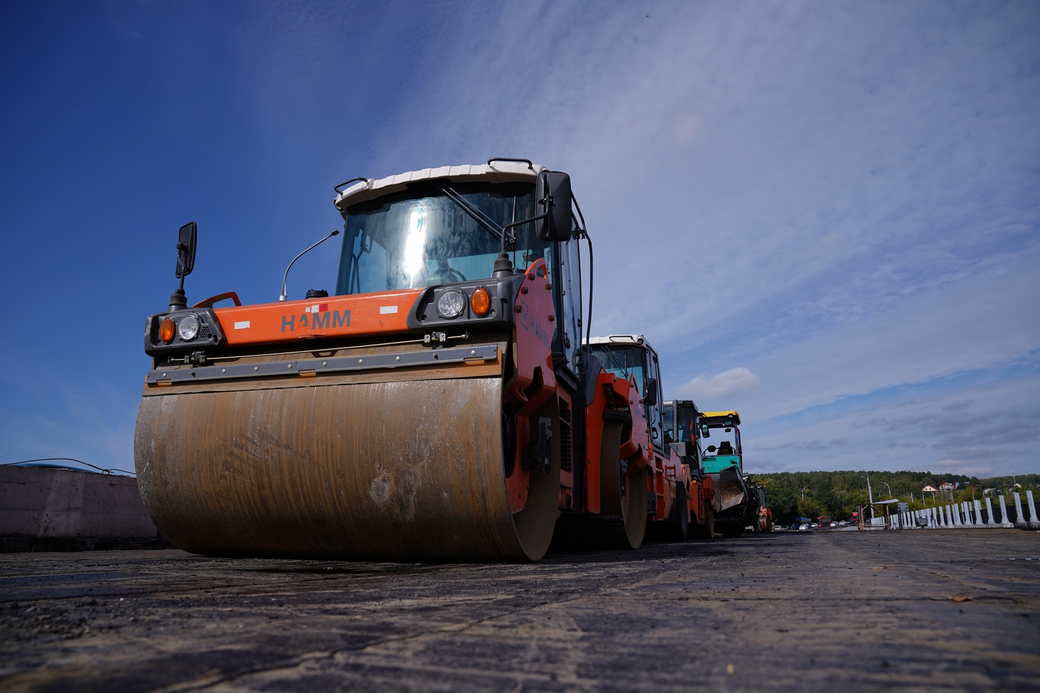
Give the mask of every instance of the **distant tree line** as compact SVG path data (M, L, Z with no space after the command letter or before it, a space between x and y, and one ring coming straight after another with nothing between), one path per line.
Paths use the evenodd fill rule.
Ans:
M752 474L752 479L767 489L767 500L776 521L782 524L790 524L802 517L815 519L825 514L835 520L847 520L868 502L867 479L868 474L875 501L895 498L910 503L913 509L939 504L984 497L989 488L988 494L1010 492L1014 483L1018 485L1018 490L1033 489L1035 496L1040 486L1040 474L1031 474L980 479L972 476L905 471L817 471L765 474ZM944 483L956 485L955 489L935 494L922 492L923 487L930 485L938 489Z

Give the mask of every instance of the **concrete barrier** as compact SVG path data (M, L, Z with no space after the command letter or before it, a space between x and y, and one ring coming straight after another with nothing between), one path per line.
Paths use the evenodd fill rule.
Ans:
M1016 527L1027 528L1028 526L1025 521L1020 495L1017 491L1012 494L1014 499L1016 515L1015 518L1014 523Z
M1032 490L1027 490L1026 492L1027 504L1029 512L1028 524L1030 528L1035 529L1040 528L1040 521L1038 521L1037 511Z
M987 516L987 526L992 527L997 527L999 526L995 518L991 498L987 496L985 500Z
M4 466L0 468L0 550L86 549L125 545L147 545L160 543L158 533L139 496L136 479L130 477L56 468Z
M1002 527L1009 528L1015 526L1009 521L1005 498L1002 493L998 498L1001 514L1001 519L1000 524Z

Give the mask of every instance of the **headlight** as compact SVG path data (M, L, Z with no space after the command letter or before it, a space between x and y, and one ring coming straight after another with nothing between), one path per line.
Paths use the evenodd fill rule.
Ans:
M190 314L179 321L178 326L178 334L183 341L191 341L197 337L199 330L199 321L196 315Z
M461 315L465 309L466 303L466 299L462 292L455 290L445 291L438 299L437 304L437 309L441 318L448 319L452 319Z

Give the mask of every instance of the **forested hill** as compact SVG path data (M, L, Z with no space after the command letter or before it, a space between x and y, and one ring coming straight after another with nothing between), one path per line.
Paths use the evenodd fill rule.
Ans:
M789 523L800 517L816 518L821 515L829 515L834 519L849 519L854 511L867 502L867 474L870 479L874 500L894 498L913 503L911 507L924 507L943 501L982 498L985 489L996 489L990 493L1010 492L1014 483L1021 487L1017 490L1034 489L1034 495L1040 487L1040 474L1031 474L983 479L963 475L905 471L888 472L880 471L816 471L766 474L751 474L753 480L767 488L767 499L776 520L781 523ZM942 494L923 493L922 489L929 485L939 488L944 482L956 485L955 490Z

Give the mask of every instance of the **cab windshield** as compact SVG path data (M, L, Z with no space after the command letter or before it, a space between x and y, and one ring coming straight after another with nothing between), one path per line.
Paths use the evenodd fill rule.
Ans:
M409 191L351 207L346 218L345 232L337 284L337 294L351 294L417 288L490 277L500 249L500 237L496 231L477 221L472 213L434 182L420 193ZM452 184L451 189L467 203L500 227L535 216L534 185L529 183L515 184ZM546 257L549 243L536 239L533 223L507 230L507 237L516 236L507 249L515 268L525 269L535 258Z
M592 353L601 363L604 370L617 376L625 378L633 375L640 395L646 393L644 388L646 367L643 348L637 347L621 347L603 344L592 344L591 349Z
M677 407L673 404L665 403L662 413L665 429L665 442L693 442L696 438L696 428L694 422L694 410L686 406Z
M695 410L688 407L683 407L679 409L677 416L678 439L679 442L691 442L695 440L697 434L695 420Z
M741 455L740 433L738 427L712 427L707 439L702 438L701 442L705 457ZM708 450L709 446L715 449Z

